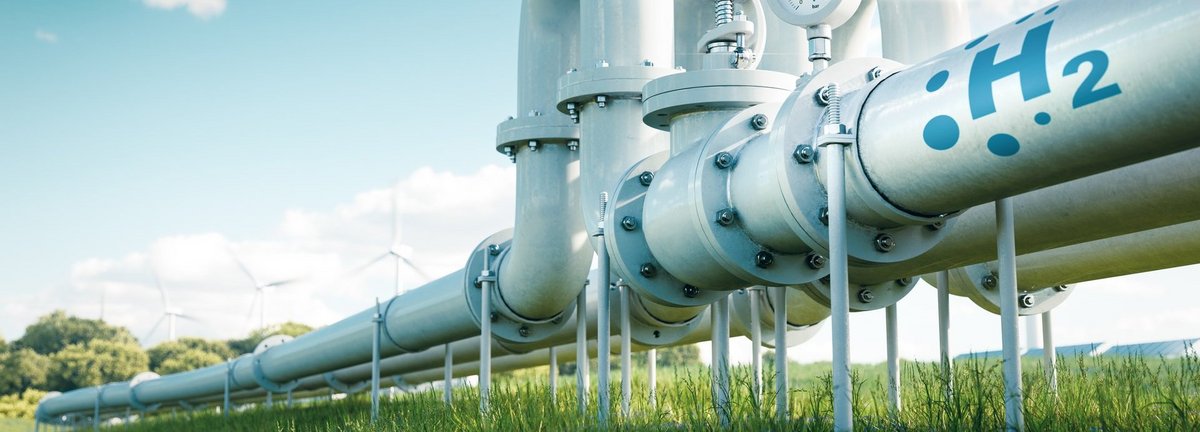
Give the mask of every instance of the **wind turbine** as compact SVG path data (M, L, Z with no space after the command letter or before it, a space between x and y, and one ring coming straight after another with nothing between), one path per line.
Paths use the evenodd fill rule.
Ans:
M259 328L265 328L265 310L268 291L273 288L290 284L301 281L298 279L290 279L264 283L254 276L247 266L238 256L231 247L229 250L233 259L243 273L250 279L254 286L255 292L252 298L249 311L247 315L248 322L253 315L255 304L258 303L259 307Z
M425 280L430 280L429 276L414 263L409 256L412 248L400 243L400 227L398 205L399 181L393 187L391 192L391 241L386 251L348 273L352 275L364 271L376 263L389 257L395 257L394 294L398 295L402 292L401 283L401 268L402 264L408 267Z
M159 292L163 308L163 314L147 334L143 340L148 340L156 331L163 322L167 321L167 340L172 341L176 340L176 319L181 318L200 323L201 321L191 316L184 314L181 308L176 307L172 307L166 289L162 284L157 272L152 265L151 270L156 287Z

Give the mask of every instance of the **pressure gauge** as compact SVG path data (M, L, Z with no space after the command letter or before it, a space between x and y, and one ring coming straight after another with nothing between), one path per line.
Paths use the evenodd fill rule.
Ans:
M764 0L781 20L793 25L805 27L821 24L827 24L831 27L836 27L846 22L854 13L857 9L861 0Z

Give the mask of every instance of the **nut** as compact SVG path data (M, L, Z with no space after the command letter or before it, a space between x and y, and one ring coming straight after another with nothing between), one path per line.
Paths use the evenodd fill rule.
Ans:
M823 256L819 254L815 253L809 253L806 259L806 262L809 267L813 269L820 269L824 267L827 263L827 259Z
M715 155L714 162L715 166L720 169L726 169L732 166L734 162L734 158L733 155L727 152L720 152Z
M857 298L863 303L869 303L873 301L875 297L872 291L868 289L863 289L858 292Z
M890 252L896 245L895 239L890 234L882 233L877 235L874 241L875 248L880 252Z
M1054 291L1059 292L1064 292L1069 290L1071 286L1067 285L1058 285L1053 287Z
M926 229L930 230L931 231L938 231L942 229L945 225L945 221L937 221L930 224L925 225Z
M1029 308L1034 306L1037 300L1033 296L1028 294L1025 294L1018 297L1018 303L1020 307L1025 308Z
M657 274L657 268L654 264L650 263L643 263L639 269L639 273L643 276L647 278L654 278Z
M795 149L792 155L795 161L800 164L808 164L814 162L816 155L816 151L811 145L798 145Z
M682 289L684 296L688 298L695 298L699 293L699 289L691 285L684 285Z
M997 275L991 274L983 277L980 282L982 286L986 289L991 290L996 288L998 284L998 280Z
M883 69L879 67L875 67L867 72L867 77L868 81L872 81L879 78L883 73Z
M895 284L899 286L907 286L911 284L913 279L909 277L905 277L895 280Z
M624 216L621 223L623 229L627 231L632 231L638 228L639 224L637 219L632 216Z
M639 182L644 186L649 186L653 180L654 176L653 172L647 171L643 171L638 177Z
M769 124L769 121L766 115L760 114L756 114L751 118L750 123L751 127L756 130L762 130L766 129Z
M828 211L828 207L821 207L819 211L818 220L824 225L828 225L829 218Z
M524 337L528 337L530 333L530 329L526 326L521 326L518 331L521 336Z
M762 268L767 268L771 266L774 262L774 256L770 252L764 251L759 251L755 256L755 266Z
M732 224L736 221L736 213L731 209L726 209L719 210L716 214L715 221L719 224L723 226L728 226Z

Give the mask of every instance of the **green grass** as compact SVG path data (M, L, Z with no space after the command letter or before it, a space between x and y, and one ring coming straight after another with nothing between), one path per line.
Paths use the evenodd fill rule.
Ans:
M562 376L556 403L548 396L545 368L498 375L493 388L491 412L482 417L478 411L478 396L472 389L457 388L453 405L442 404L440 391L405 393L393 399L383 399L379 427L369 425L369 400L362 394L344 400L311 402L288 409L251 408L234 414L229 420L211 410L172 419L169 414L152 415L129 426L129 431L227 431L522 430L600 430L594 408L584 416L577 411L573 376ZM1027 360L1024 366L1025 416L1029 430L1096 431L1153 430L1200 430L1200 359L1192 357L1179 360L1087 358L1064 358L1059 365L1059 397L1052 396L1039 363ZM954 394L946 397L939 369L935 364L906 362L902 365L903 411L895 416L887 409L884 365L856 365L853 379L856 428L862 430L1001 430L1004 423L1000 363L996 361L965 361L954 365ZM643 367L635 373L633 415L626 417L619 415L619 374L614 371L612 430L713 430L719 423L711 404L708 368L660 370L657 408L647 405ZM774 420L773 383L768 375L762 405L755 404L749 396L750 382L748 368L734 368L732 404L733 428L743 430L831 430L830 368L827 364L791 365L791 417L785 424Z
M27 419L22 419L0 418L0 432L23 432L32 431L34 427L34 421Z

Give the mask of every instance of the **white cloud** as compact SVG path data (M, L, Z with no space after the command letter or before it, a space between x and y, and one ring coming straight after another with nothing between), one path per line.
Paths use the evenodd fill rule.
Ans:
M230 239L219 233L182 234L159 238L141 250L118 257L93 257L74 263L68 283L31 292L0 305L0 312L7 324L26 325L53 308L63 308L76 315L95 317L100 313L101 296L105 297L105 319L128 328L142 339L164 312L150 266L157 272L173 306L201 321L178 321L177 335L222 338L241 336L258 323L258 311L249 309L255 292L253 283L240 271L230 252L231 248L261 282L298 279L302 281L269 290L266 322L293 320L316 326L329 324L374 305L374 298L390 298L394 288L394 261L385 260L349 278L347 273L386 251L390 244L392 195L396 189L402 229L401 244L411 251L409 257L433 278L461 268L469 252L481 239L512 224L514 167L490 165L472 173L458 174L424 168L415 171L395 185L359 193L351 201L323 210L287 210L274 234L255 239ZM404 287L413 288L427 281L407 269L400 276ZM160 328L145 343L154 344L165 338L165 328Z
M201 19L209 19L220 15L226 10L226 0L143 0L143 4L152 8L170 10L185 7L190 14Z
M58 35L52 32L39 29L34 32L34 37L38 40L47 43L53 44L58 42Z

